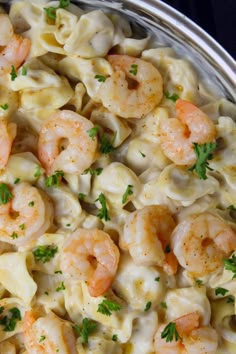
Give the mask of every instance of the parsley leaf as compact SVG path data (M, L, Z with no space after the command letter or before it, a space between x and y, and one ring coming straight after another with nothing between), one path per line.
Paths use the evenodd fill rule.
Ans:
M20 182L20 178L16 178L14 181L14 184L18 184Z
M14 232L9 236L13 239L14 239L18 238L18 234L15 232Z
M28 203L29 208L30 207L33 207L34 205L34 201L32 201Z
M215 295L220 295L224 296L228 291L229 293L229 290L221 287L217 287L215 290Z
M4 310L4 307L2 306L0 306L0 314L2 314Z
M33 252L34 258L35 256L36 261L40 261L44 263L49 262L55 255L58 251L58 247L57 246L49 245L41 245L37 247Z
M226 208L231 211L236 211L236 207L234 205L230 205Z
M59 184L60 178L64 176L64 172L60 170L56 170L55 172L56 173L52 175L47 177L45 181L46 188L47 187L57 186L58 188Z
M106 221L110 220L109 213L108 215L108 210L106 204L106 199L104 194L102 193L100 193L100 194L96 200L97 201L99 201L101 205L101 209L99 209L99 211L97 215L100 219L102 219L104 218L105 222Z
M88 336L94 331L98 324L88 318L84 318L82 322L82 326L80 327L77 325L74 326L75 330L80 334L82 341L82 343L87 344L88 342Z
M94 127L88 130L87 131L87 132L90 138L91 137L93 140L98 134L99 128L98 126L94 126Z
M57 7L52 7L44 8L45 11L48 18L52 19L56 19L56 10L60 8L65 8L69 6L70 2L70 0L59 0L59 6Z
M19 224L19 228L22 230L26 229L25 228L25 224L21 224L20 226Z
M171 251L170 245L168 244L167 244L164 251L166 253L170 253Z
M133 194L133 189L132 191L133 186L132 185L128 185L125 192L122 197L122 203L125 204L127 200L127 198L128 196Z
M116 134L116 131L111 141L108 140L106 135L104 133L102 136L99 143L100 143L100 152L104 154L107 154L115 150L114 146L113 145L113 144L115 140L117 132Z
M114 302L105 299L98 305L98 309L97 312L99 312L107 316L111 316L112 315L112 311L117 311L121 310L121 306L118 304Z
M112 341L117 342L118 340L118 335L116 334L115 333L112 337Z
M161 302L160 304L162 308L167 309L167 305L166 302Z
M212 151L216 149L218 144L211 142L203 144L193 143L194 147L194 151L196 155L197 160L195 164L190 168L189 167L189 171L193 171L196 170L196 172L200 178L201 179L207 179L206 173L206 169L211 170L212 172L213 169L209 167L209 162L208 164L207 160L211 160L213 158Z
M203 281L199 279L196 279L195 281L199 288L200 287L201 287L203 283Z
M20 321L21 319L21 314L19 309L15 307L9 310L10 315L8 316L4 316L4 317L0 319L0 325L1 325L5 326L3 330L6 332L14 331L18 320Z
M136 64L132 64L131 66L131 70L129 70L130 73L136 76L137 75L138 65Z
M223 260L224 266L225 264L225 269L228 270L232 271L234 273L232 279L235 279L236 277L236 256L234 255L233 254L232 258L227 259Z
M139 152L144 159L146 156L143 152L139 150Z
M167 90L164 94L164 96L168 99L173 100L171 101L176 102L179 98L178 94L174 93L171 95Z
M229 296L226 301L228 303L234 303L235 302L235 298L233 296Z
M7 204L12 198L13 200L13 196L8 187L5 183L0 183L0 205L5 204Z
M83 201L85 199L86 195L83 193L79 193L78 198Z
M37 178L41 176L41 167L42 166L38 165L36 166L36 170L34 174L34 177Z
M62 290L65 290L66 289L63 281L62 281L60 286L56 288L57 293L58 292Z
M99 76L98 74L93 77L98 80L100 82L105 82L107 78L107 77L100 75Z
M0 108L4 110L7 110L9 107L7 103L6 104L0 105Z
M151 308L152 302L150 301L146 303L144 310L146 312Z
M96 173L96 175L100 175L102 173L103 169L104 168L98 168L95 170L91 168L89 168L85 170L84 171L82 174L82 175L86 175L86 174L90 173L91 177L92 176Z
M17 74L14 66L12 64L11 68L11 72L10 73L11 77L11 81L12 81L16 80L14 79L17 78Z
M160 281L160 275L158 278L157 276L154 280L158 282Z
M24 65L22 68L21 74L24 76L28 75L27 74L27 69Z
M166 342L171 342L174 338L176 342L177 341L182 338L180 337L178 331L177 333L176 324L174 322L170 322L164 329L161 333L161 338L166 338Z
M46 339L46 336L42 335L39 340L39 344L40 343Z

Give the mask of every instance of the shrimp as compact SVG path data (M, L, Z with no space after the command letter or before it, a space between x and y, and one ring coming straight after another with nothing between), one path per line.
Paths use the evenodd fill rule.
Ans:
M52 223L53 215L53 210L52 205L45 193L37 188L32 186L29 183L23 182L16 185L12 189L12 199L6 204L0 204L0 240L18 246L29 244L40 236L46 231L48 230Z
M181 99L177 99L176 104L177 118L171 118L160 123L160 137L161 147L165 155L177 165L193 165L196 161L196 156L193 147L193 143L203 144L214 141L216 136L216 129L214 124L208 116L193 104L187 101Z
M172 322L175 326L176 330L180 337L177 341L175 336L172 341L167 342L166 338L162 338L161 336L166 326L161 324L155 336L155 354L215 354L218 344L218 337L217 333L214 329L209 326L199 326L199 316L198 312L193 312L186 315L182 316L178 318Z
M172 232L176 225L166 206L156 205L151 206L147 206L130 214L126 221L123 234L120 239L120 247L124 249L128 249L134 261L138 265L145 265L149 266L154 265L161 266L167 274L171 275L176 273L178 264L177 260L170 248L170 237Z
M17 125L14 123L8 123L8 122L4 120L0 120L0 147L1 145L0 154L0 170L5 168L7 164L8 160L10 154L13 141L15 139L16 135Z
M89 120L74 112L67 110L63 110L54 114L46 121L42 127L39 135L38 150L38 156L48 175L52 174L55 170L62 170L66 173L71 173L80 174L92 164L95 156L97 145L97 137L91 138L88 132L94 126Z
M23 334L24 344L27 351L31 354L54 354L58 352L62 354L77 354L76 345L76 340L71 326L68 322L63 320L58 317L53 313L48 313L45 317L41 317L37 319L35 315L32 311L26 311L23 321Z
M108 60L113 68L114 70L113 74L103 83L101 85L98 92L98 98L100 98L104 106L110 111L124 118L140 118L145 116L156 107L161 100L163 93L163 83L162 78L158 70L149 62L126 55L108 55Z
M117 270L119 259L119 250L107 233L97 229L78 229L65 241L62 252L61 261L61 270L66 274L73 278L80 280L86 280L88 283L88 289L91 296L96 297L105 293L110 286L115 276ZM94 261L96 258L96 264Z
M8 15L4 14L0 14L0 46L3 46L3 49L0 50L0 75L10 72L12 65L16 69L24 62L30 51L31 46L31 42L30 40L19 35L13 33L12 25Z
M207 275L215 271L221 267L223 258L228 256L233 251L236 249L236 234L233 229L218 217L208 212L205 213L192 215L179 223L173 231L171 239L171 245L180 265L186 269L192 277L199 277Z

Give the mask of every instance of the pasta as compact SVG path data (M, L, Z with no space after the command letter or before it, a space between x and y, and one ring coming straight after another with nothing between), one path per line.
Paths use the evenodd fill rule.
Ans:
M0 7L0 353L7 354L160 354L234 354L236 349L235 315L236 273L236 174L235 164L236 144L236 105L223 97L219 97L202 79L193 63L188 59L179 57L173 48L156 44L149 32L142 38L136 38L132 25L118 12L100 8L81 8L67 0L54 1L16 0L11 3L8 14L4 6Z

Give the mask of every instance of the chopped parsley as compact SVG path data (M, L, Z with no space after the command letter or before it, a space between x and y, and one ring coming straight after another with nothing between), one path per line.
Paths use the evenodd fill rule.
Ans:
M138 67L138 65L136 64L132 64L131 66L131 70L128 71L135 76L137 75Z
M89 173L90 173L91 176L95 175L96 172L96 175L100 175L102 173L103 169L104 168L98 168L94 170L95 169L89 168L87 169L81 174L85 175Z
M34 205L34 201L32 201L28 203L29 208L30 207L33 207Z
M170 253L171 251L170 245L168 244L167 244L164 251L166 253Z
M201 287L203 283L203 281L199 279L196 279L195 281L199 288L200 287Z
M0 314L2 314L4 310L4 307L2 306L0 306Z
M179 98L178 94L174 93L172 95L168 92L170 91L166 91L164 94L164 96L168 99L173 100L171 101L176 102Z
M218 296L216 295L221 295L224 296L228 291L229 293L229 290L221 287L217 287L215 290L215 295Z
M99 312L107 316L111 316L112 315L112 311L117 311L121 310L121 306L115 302L104 299L98 306L97 312Z
M128 196L133 194L133 189L132 191L133 186L132 185L128 185L125 192L122 197L122 204L125 204L127 200L127 198Z
M26 229L25 228L25 224L21 224L20 226L19 224L19 228L22 230Z
M161 333L161 339L166 338L166 342L172 342L173 340L177 341L182 338L180 337L178 331L177 333L176 324L174 322L170 322L164 329Z
M85 199L86 195L82 193L79 193L78 198L83 201Z
M228 270L232 271L233 272L233 276L232 279L235 279L236 277L236 256L234 255L233 254L232 258L227 259L223 260L224 266L225 264L225 269Z
M166 302L161 302L160 304L162 308L167 309L167 305Z
M104 154L107 154L115 150L114 146L113 146L116 136L117 133L115 132L113 137L111 141L110 142L105 134L102 135L102 136L99 143L100 143L100 152Z
M56 170L54 174L50 176L47 177L45 181L45 183L46 187L50 187L54 186L58 187L59 186L60 178L64 176L64 172L60 170Z
M20 182L20 178L16 178L14 181L14 184L18 184Z
M231 211L236 211L236 207L234 205L230 205L226 208Z
M53 273L57 274L62 274L62 271L60 270L58 270Z
M34 177L37 178L41 176L41 167L42 166L38 165L36 166L36 170L34 174Z
M229 296L229 298L228 296L226 302L229 303L234 303L235 302L235 298L233 296Z
M82 322L82 326L75 325L74 328L79 335L81 336L82 342L82 343L87 344L88 342L88 336L94 331L98 324L88 318L84 318Z
M101 209L99 209L98 215L97 213L98 218L103 219L106 221L110 220L109 213L108 215L108 210L106 204L106 198L104 194L102 193L100 193L100 194L96 200L97 201L99 201L101 205Z
M152 302L150 301L146 303L144 310L146 312L151 308Z
M97 176L101 174L103 170L103 168L97 168L95 171Z
M139 150L139 152L144 159L146 156L143 152Z
M14 66L12 64L11 68L11 72L10 73L11 77L11 81L13 81L17 78L17 74Z
M56 10L60 8L65 8L69 6L70 2L70 0L59 0L59 6L57 7L52 7L44 8L45 11L48 18L52 19L56 19Z
M45 295L49 295L49 292L47 291L44 292Z
M58 292L66 289L63 281L62 281L60 286L57 287L56 290Z
M96 75L93 77L99 81L97 82L105 82L107 78L108 77L106 77L102 75L96 74L98 75Z
M154 280L158 282L160 281L160 275L158 278L157 276Z
M39 340L39 344L40 343L46 339L46 336L42 335Z
M118 335L116 334L115 333L112 337L112 341L117 342L118 340Z
M7 204L12 198L13 200L13 196L8 187L5 183L0 183L0 205L5 204Z
M70 227L72 225L70 224L66 224L67 227Z
M33 252L34 258L35 256L36 261L40 261L44 263L49 262L55 255L58 251L58 247L53 245L41 245L37 247Z
M22 68L21 74L24 76L28 75L27 74L27 69L24 65Z
M14 232L9 236L13 239L14 239L18 238L18 234L15 232Z
M9 332L14 331L17 323L17 321L21 321L21 314L19 309L15 307L9 310L10 315L8 316L5 315L4 317L0 318L0 325L1 325L5 326L3 330L6 332Z
M0 105L0 107L1 109L6 110L9 108L8 104L6 103L2 105Z
M99 128L98 126L94 126L94 127L88 130L87 131L87 132L90 138L91 137L93 140L98 134Z
M193 143L194 147L194 151L197 159L195 164L193 166L189 168L189 171L193 171L196 170L197 175L203 180L207 179L206 172L207 169L211 171L213 170L213 169L209 167L209 164L207 160L211 160L213 157L212 151L213 151L217 148L217 144L212 142L211 142L203 144Z

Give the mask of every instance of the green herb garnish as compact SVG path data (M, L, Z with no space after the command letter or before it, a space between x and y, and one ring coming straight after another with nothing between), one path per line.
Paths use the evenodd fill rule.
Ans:
M168 244L167 244L164 251L166 253L170 253L171 251L170 245Z
M118 340L118 335L116 334L115 333L112 337L112 341L117 342Z
M109 213L108 215L108 210L106 204L106 198L104 194L102 193L100 193L100 194L96 200L97 201L99 201L101 205L101 209L99 209L99 211L97 215L100 219L104 219L106 221L110 220Z
M106 135L104 133L102 136L99 143L100 143L100 152L104 154L107 154L115 150L114 146L113 145L113 144L115 140L117 132L116 134L116 131L111 141L108 140Z
M100 75L99 76L98 74L93 77L98 80L100 82L105 82L107 78L107 77Z
M87 132L90 138L91 137L93 139L98 135L99 127L95 126L94 127L88 130L87 131Z
M16 178L14 181L14 184L18 184L20 182L20 178Z
M49 245L41 245L37 247L33 252L34 258L35 256L36 261L40 261L44 263L49 262L55 255L58 251L58 247L57 246Z
M144 159L146 156L144 153L139 150L139 152Z
M57 293L58 292L66 289L63 281L62 281L60 286L56 288Z
M82 322L82 326L75 325L74 328L79 335L81 336L82 342L82 343L87 344L88 342L88 336L94 331L98 324L88 318L84 318Z
M42 335L39 340L39 344L40 343L46 339L46 336Z
M42 166L38 165L36 166L36 170L34 174L34 177L37 178L41 176L41 167Z
M167 309L167 305L166 302L161 302L160 304L162 308Z
M203 180L207 179L206 172L207 169L211 171L213 170L213 169L209 167L209 164L207 160L211 160L213 157L212 151L213 151L217 148L217 144L215 143L210 142L203 144L193 143L194 147L194 151L197 159L195 164L190 168L189 167L189 171L193 171L196 170L197 175Z
M167 90L164 94L164 96L168 99L173 100L171 101L176 102L179 98L178 94L174 93L171 95Z
M11 72L10 73L11 77L11 81L12 81L16 80L14 79L17 78L17 74L14 66L12 64L11 68Z
M161 338L166 338L166 342L172 342L173 340L177 341L181 338L178 333L176 328L176 324L174 322L170 322L164 329L161 333Z
M4 110L7 110L9 107L7 103L6 104L0 105L0 108Z
M152 302L150 301L146 303L144 310L146 312L151 308Z
M195 281L199 288L200 287L201 287L203 283L203 281L199 279L196 279Z
M226 302L229 303L234 303L235 302L235 298L233 296L229 296L229 298L228 296Z
M225 264L225 269L228 270L232 271L234 273L232 279L235 279L236 277L236 257L234 254L231 258L223 260L224 266Z
M22 230L26 229L25 228L25 224L21 224L20 226L19 224L19 228Z
M224 296L228 291L229 293L229 290L221 287L217 287L215 290L215 295L220 295Z
M138 65L136 64L132 64L131 66L131 70L129 70L130 73L136 76L137 75Z
M122 204L125 204L127 200L127 198L128 196L133 194L133 189L132 191L133 186L132 185L128 185L125 192L122 197Z
M56 10L60 8L65 8L69 6L70 2L70 0L59 0L59 6L57 7L52 7L44 8L45 11L48 18L55 20L56 18Z
M95 175L96 172L96 175L100 175L102 173L103 169L104 168L99 168L95 169L95 170L91 168L87 168L82 174L82 175L86 175L86 174L90 173L91 176Z
M99 312L107 316L111 316L112 315L112 311L117 311L121 310L121 306L118 304L114 302L105 299L98 305L98 309L97 312Z
M0 319L0 325L1 325L5 326L3 330L6 332L9 332L14 331L18 320L19 322L21 319L21 314L19 309L15 307L9 310L10 316L4 316L4 317Z
M57 274L62 274L62 271L60 270L58 270L53 273Z
M14 239L18 238L18 234L15 232L14 232L9 236L13 239Z
M28 203L29 208L30 207L33 207L34 205L34 201L32 201Z
M8 187L5 183L0 183L0 205L5 204L7 204L12 198L13 200L13 196Z
M27 69L24 65L22 68L21 74L24 76L28 75L27 74Z
M154 280L158 282L160 281L160 277L156 277Z
M58 187L59 186L60 178L64 176L64 172L60 170L58 170L52 175L47 177L45 181L45 183L46 187L50 187L54 186Z
M82 193L79 193L78 198L83 201L85 199L86 195Z

